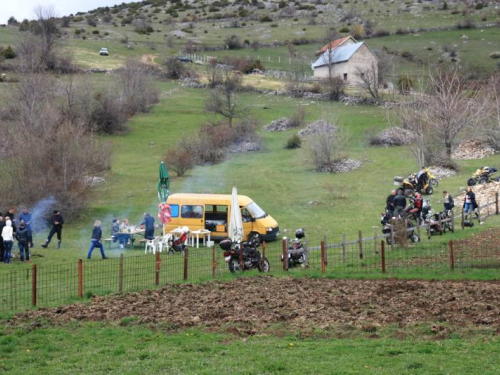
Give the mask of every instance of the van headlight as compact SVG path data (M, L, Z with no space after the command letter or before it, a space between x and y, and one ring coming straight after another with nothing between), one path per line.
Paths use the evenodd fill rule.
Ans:
M272 232L274 228L272 227L266 227L266 231L268 232Z

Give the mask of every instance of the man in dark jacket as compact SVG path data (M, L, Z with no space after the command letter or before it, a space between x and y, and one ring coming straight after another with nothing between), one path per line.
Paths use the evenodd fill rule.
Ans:
M19 218L19 222L23 221L25 226L28 231L30 237L29 240L29 246L33 248L32 233L32 215L27 208L24 208L22 213L20 214Z
M144 226L145 232L145 239L151 240L154 239L154 225L155 221L153 217L148 213L144 213L144 219L142 223L141 222L141 226Z
M53 213L52 220L51 218L52 226L45 244L40 245L44 248L47 248L54 234L57 234L58 244L57 243L57 248L59 249L61 245L61 238L64 221L63 217L58 210L54 210Z
M102 235L101 222L100 220L96 220L94 224L93 231L92 230L91 244L88 253L87 259L91 259L91 256L93 251L95 247L99 248L103 259L108 259L105 255L103 246L101 241L102 239Z
M400 217L406 207L407 203L402 190L398 190L398 192L393 202L394 202L395 212L395 217Z
M18 240L18 244L20 253L20 261L24 261L26 255L26 261L30 263L29 243L30 239L30 235L28 230L23 221L21 221L17 230L16 235L16 239Z
M392 190L390 195L387 197L386 202L386 210L390 213L392 214L393 213L395 209L394 204L394 199L396 195L396 191L394 190Z
M449 211L453 209L454 207L454 200L451 194L450 195L447 191L443 191L443 199L444 209L445 211Z

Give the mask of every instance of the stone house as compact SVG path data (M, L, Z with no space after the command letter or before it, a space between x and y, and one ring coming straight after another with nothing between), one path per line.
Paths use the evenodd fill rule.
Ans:
M378 71L378 59L376 56L364 42L358 42L350 36L335 40L322 48L319 52L319 57L311 66L314 72L314 79L320 79L328 77L330 73L333 77L341 77L347 86L360 86L362 82L362 77L367 75L377 83Z

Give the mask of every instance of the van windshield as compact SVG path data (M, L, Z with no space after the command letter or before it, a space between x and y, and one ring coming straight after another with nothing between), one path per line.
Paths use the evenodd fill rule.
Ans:
M263 210L254 202L253 202L246 206L246 207L249 212L254 219L258 219L263 218L267 216L267 213Z

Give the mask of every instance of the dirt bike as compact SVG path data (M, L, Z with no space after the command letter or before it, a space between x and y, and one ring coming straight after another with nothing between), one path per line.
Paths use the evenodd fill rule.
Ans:
M305 237L304 230L300 229L296 231L296 238L292 241L288 247L288 269L298 266L302 266L303 267L307 266L307 254L301 239ZM283 255L281 255L281 261L284 261Z
M261 272L269 272L270 268L269 262L267 258L263 259L258 249L259 241L252 237L249 241L234 245L230 239L226 239L220 242L220 246L224 251L225 260L228 265L228 269L232 273L253 269L257 269ZM240 264L240 260L242 260L242 264ZM242 259L239 258L242 254Z
M489 167L485 167L478 169L472 176L472 177L468 179L467 184L469 186L474 186L477 184L482 184L489 183L493 181L495 181L500 182L500 177L493 176L497 171L497 169Z
M414 219L415 209L407 211L405 210L403 214L404 217L394 218L393 215L394 213L386 210L385 214L381 214L382 234L387 235L386 239L386 243L389 245L393 244L393 238L390 236L391 232L391 222L395 223L400 220L407 220L407 228L413 228L418 225L418 221ZM420 238L416 230L407 231L407 237L413 242L419 242ZM407 213L408 217L405 216Z

